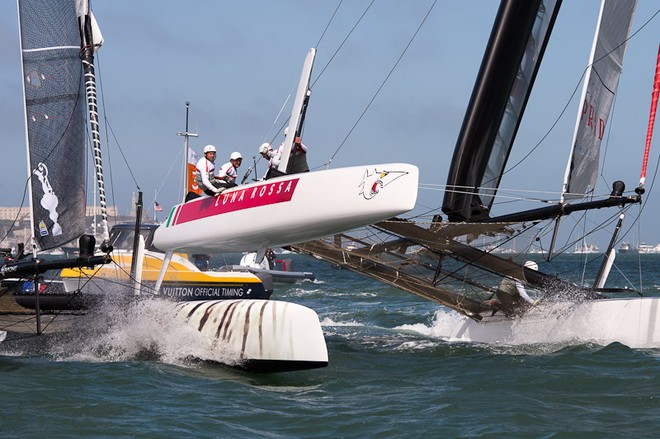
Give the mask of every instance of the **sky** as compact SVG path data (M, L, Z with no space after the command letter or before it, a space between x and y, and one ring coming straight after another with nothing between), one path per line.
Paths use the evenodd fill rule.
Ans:
M309 149L308 164L314 169L399 161L416 164L420 169L419 211L440 207L452 154L499 3L493 0L411 0L374 0L324 1L285 0L277 1L238 0L222 1L94 0L91 5L106 41L97 56L97 71L105 121L102 127L104 163L110 204L116 204L122 214L130 211L132 194L142 189L148 210L156 199L163 208L159 220L182 198L183 138L176 135L185 129L185 102L190 100L190 131L198 133L190 145L199 152L209 142L218 148L218 166L227 161L230 153L238 150L244 157L239 179L257 156L257 147L266 140L279 146L305 56L312 46L318 50L312 76L312 92L303 139ZM505 176L500 187L510 190L552 191L544 196L555 199L560 189L576 118L582 74L587 64L600 2L595 0L564 1L509 161L512 166L544 139L526 161ZM606 163L597 193L608 193L612 180L623 179L630 190L637 186L646 135L652 85L660 33L660 14L645 24L660 8L655 0L639 0L633 28L635 35L628 44L622 78L606 141ZM4 179L0 179L0 206L19 206L26 175L25 142L16 2L5 0L0 5L0 124ZM660 150L657 128L650 157L645 205L639 229L630 232L629 242L660 243L660 230L653 225L660 214L658 188L651 188ZM256 165L259 176L266 172L263 160ZM506 204L496 206L498 214L509 213ZM604 247L607 234L597 242Z

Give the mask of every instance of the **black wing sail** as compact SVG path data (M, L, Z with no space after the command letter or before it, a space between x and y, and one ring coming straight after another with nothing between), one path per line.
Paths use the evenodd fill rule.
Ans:
M562 0L551 1L533 0L505 0L501 3L457 142L447 181L447 187L442 209L451 221L480 221L489 217L489 213L536 75Z
M60 246L82 235L85 229L85 100L83 73L80 57L80 37L75 2L56 0L21 0L19 4L20 25L28 148L28 164L31 177L31 198L34 222L33 233L40 249L45 250Z

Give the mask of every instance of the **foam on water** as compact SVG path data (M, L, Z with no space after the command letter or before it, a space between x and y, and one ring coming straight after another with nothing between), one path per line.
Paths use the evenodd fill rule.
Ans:
M238 356L225 350L214 341L201 336L198 330L183 320L176 312L176 303L163 300L149 299L126 304L106 303L96 312L80 317L85 320L78 326L85 329L64 338L50 347L50 354L61 360L108 362L139 360L156 360L171 364L184 365L195 359L231 364L238 362Z
M394 329L412 331L424 336L450 342L474 343L495 346L529 346L533 352L546 352L559 350L567 346L589 345L593 344L604 346L617 342L635 348L656 348L658 343L657 334L653 328L648 328L642 319L647 311L637 311L638 302L612 301L597 301L580 303L564 302L545 303L530 309L521 316L511 319L501 316L487 317L481 322L477 322L456 312L443 308L435 312L433 320L429 325L423 323L400 325Z
M321 322L321 326L324 327L335 327L344 326L349 327L362 326L366 326L362 323L358 322L354 320L343 322L334 321L333 319L326 317Z

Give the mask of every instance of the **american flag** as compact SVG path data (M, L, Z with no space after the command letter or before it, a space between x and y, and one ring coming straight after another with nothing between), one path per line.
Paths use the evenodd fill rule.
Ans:
M163 210L159 203L155 201L154 204L154 211L157 212L162 212Z

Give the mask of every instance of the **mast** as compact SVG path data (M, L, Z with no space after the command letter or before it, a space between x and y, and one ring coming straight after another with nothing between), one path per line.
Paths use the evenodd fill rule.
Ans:
M625 216L624 214L620 214L618 221L607 248L604 254L604 258L599 269L599 271L593 286L594 289L599 289L604 287L616 257L615 248L616 242L624 220Z
M190 172L189 169L189 137L198 137L198 134L189 132L189 110L190 102L186 100L185 104L186 108L185 125L185 132L178 132L177 135L180 136L184 136L184 148L183 171L184 178L183 197L182 202L185 203L187 194L189 189Z
M109 235L108 218L101 150L101 146L97 104L94 59L94 54L103 43L103 39L90 9L87 0L76 6L81 8L79 18L81 42L81 48L80 55L84 70L85 85L88 107L88 112L91 129L94 161L101 214L101 218L103 233L103 241L100 247L105 253L109 253L113 250L109 243Z
M25 145L27 161L27 175L30 180L32 176L32 159L30 151L30 137L28 121L28 110L27 99L25 62L21 62L22 82L21 80L25 106L24 104L25 135L26 143ZM37 245L34 232L35 228L33 194L30 183L30 190L28 190L29 213L30 221L30 241L28 245L31 247L33 258L37 258ZM19 50L22 55L23 53L23 27L21 23L21 3L18 1L18 20L19 42ZM37 290L35 288L35 295Z
M281 160L278 166L278 171L284 173L288 173L291 151L294 143L299 141L301 134L308 102L312 92L309 88L310 78L316 52L316 48L311 48L308 53L305 60L292 110L291 116L289 120L289 135L285 138L281 153Z

